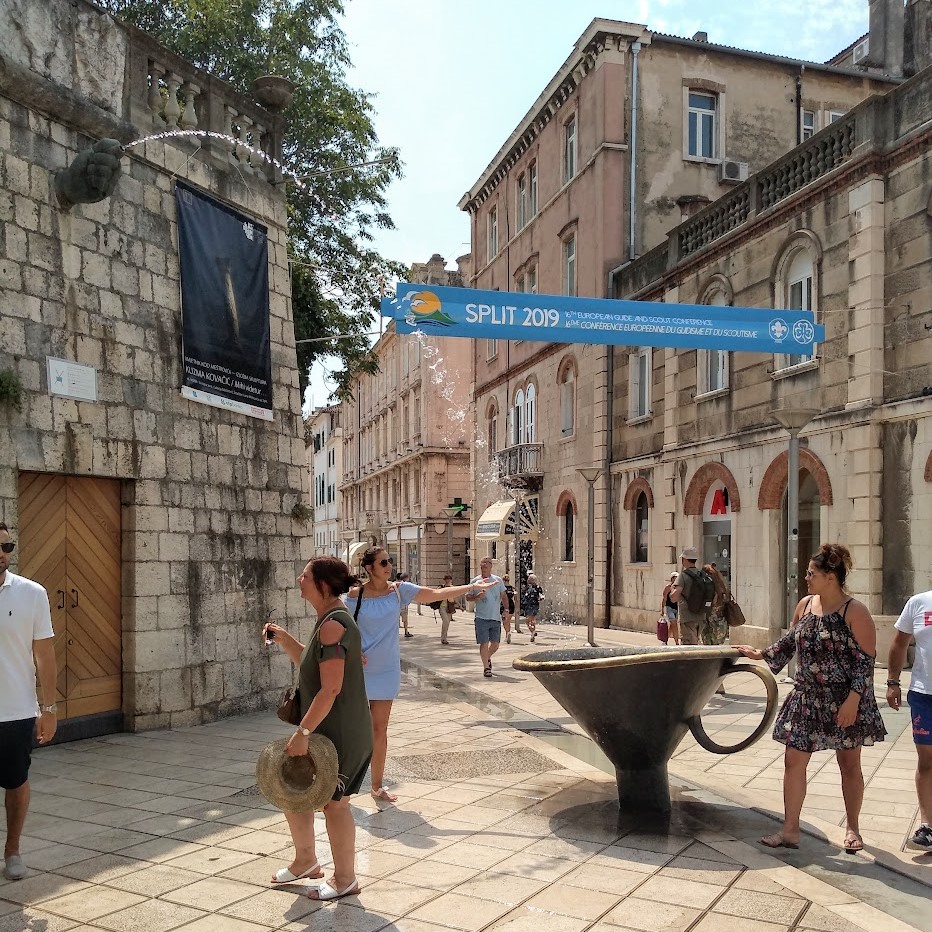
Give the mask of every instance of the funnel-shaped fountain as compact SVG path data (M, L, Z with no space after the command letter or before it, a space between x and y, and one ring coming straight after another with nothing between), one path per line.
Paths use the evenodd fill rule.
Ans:
M615 766L620 807L669 811L670 804L667 763L688 729L703 748L717 754L735 753L755 743L770 727L777 710L777 686L769 670L743 661L738 651L727 647L684 646L667 648L637 647L560 649L537 652L513 661L514 669L531 672L582 727ZM700 713L726 675L738 672L754 673L766 684L767 703L763 720L753 733L730 748L716 743L704 731Z

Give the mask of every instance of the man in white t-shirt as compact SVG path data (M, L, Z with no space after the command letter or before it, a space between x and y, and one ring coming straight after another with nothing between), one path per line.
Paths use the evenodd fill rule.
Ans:
M906 845L915 850L932 851L932 590L913 595L907 602L895 625L896 633L890 648L888 659L887 702L894 710L901 707L900 675L906 660L907 649L912 638L915 638L916 649L907 696L912 722L913 737L918 756L918 764L915 778L921 824Z
M53 739L57 725L55 701L57 671L49 602L46 590L41 585L9 571L9 566L15 546L6 524L0 522L0 785L4 789L7 822L3 875L10 880L19 880L27 874L19 848L29 802L28 773L34 739L43 745ZM45 704L40 708L37 701L36 680L37 671Z

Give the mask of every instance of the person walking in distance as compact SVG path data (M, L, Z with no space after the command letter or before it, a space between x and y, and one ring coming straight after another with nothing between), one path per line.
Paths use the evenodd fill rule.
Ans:
M404 631L404 638L413 638L414 635L410 632L408 627L409 623L409 619L408 615L409 609L409 604L404 604L400 611L399 619ZM401 583L410 582L410 576L406 573L398 573L396 582Z
M906 845L911 849L932 852L932 590L914 594L907 602L895 625L896 632L888 654L887 704L897 711L902 705L901 673L905 664L909 643L914 637L916 647L907 697L912 723L912 734L918 757L915 781L921 823Z
M521 607L524 611L527 626L530 633L530 642L534 642L536 638L536 623L540 610L540 603L544 596L543 590L539 584L537 576L533 573L528 573L527 582L521 597Z
M674 640L675 645L680 645L680 634L678 622L678 605L671 599L670 594L677 578L678 572L673 572L670 576L669 581L662 591L661 604L661 615L666 619L668 626L669 637Z
M441 645L449 645L449 640L448 638L450 625L456 608L456 602L452 599L443 599L438 604L438 609L441 619ZM443 578L443 588L448 588L453 586L453 579L450 574L446 574Z
M55 699L57 670L49 601L46 590L37 583L11 572L9 567L15 544L5 523L0 522L0 785L5 790L6 834L3 875L10 881L22 880L27 871L20 853L20 843L30 800L28 776L34 739L45 745L53 739L57 726ZM37 672L43 701L41 707L37 700L36 681Z
M483 665L483 674L487 679L492 676L492 657L497 651L500 645L502 624L502 609L507 606L507 598L502 578L492 574L492 559L486 556L480 563L480 575L473 578L470 589L466 594L467 601L475 603L475 633L480 655Z
M517 633L517 621L514 616L515 608L515 589L510 583L510 578L506 573L502 578L507 600L507 604L502 610L502 619L506 637L506 643L511 644L511 626L512 620L515 620Z
M672 601L677 604L681 641L683 645L698 645L702 627L706 622L708 611L707 602L710 603L714 594L714 584L710 581L710 590L706 600L699 569L697 570L698 553L695 547L686 547L680 555L682 568L675 581L669 596Z

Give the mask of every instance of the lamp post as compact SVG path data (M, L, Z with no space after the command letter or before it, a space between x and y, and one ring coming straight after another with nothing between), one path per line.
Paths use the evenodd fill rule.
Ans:
M460 514L460 508L448 507L441 510L447 516L447 528L448 572L452 578L453 575L453 518Z
M594 547L595 540L594 531L594 486L602 472L601 467L579 467L576 471L588 483L588 514L587 518L588 528L587 579L588 644L592 647L596 646L594 642Z
M796 596L798 592L799 566L799 500L799 432L819 413L819 409L803 408L782 408L772 412L771 417L789 431L787 493L787 572L786 585L788 628L795 610ZM770 643L776 642L781 634L783 624L770 620Z

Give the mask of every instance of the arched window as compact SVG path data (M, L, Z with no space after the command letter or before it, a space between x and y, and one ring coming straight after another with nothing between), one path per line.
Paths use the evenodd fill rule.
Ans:
M773 274L774 308L790 310L808 310L813 312L815 324L819 322L819 264L821 256L821 247L817 237L809 231L798 231L790 240L775 262ZM790 353L777 356L777 370L788 370L807 365L815 360L815 355Z
M521 444L523 440L524 391L519 388L515 394L512 411L511 440L512 445Z
M493 403L488 409L487 422L487 440L488 452L490 456L497 452L498 424L498 412L497 405Z
M635 563L648 563L649 521L649 502L646 494L642 491L638 495L632 514L631 560Z
M726 390L729 386L730 354L724 350L714 350L698 349L697 354L697 395L701 396ZM717 275L707 288L700 303L713 306L729 306L732 302L732 293L730 283L722 276Z
M576 503L573 494L565 490L559 497L556 511L558 518L558 523L560 536L559 543L559 557L562 562L575 562L575 554Z
M534 383L529 383L526 388L525 399L524 442L529 443L535 442L536 434L536 388Z
M561 437L565 438L573 435L575 431L575 413L576 399L575 395L576 383L576 370L572 360L567 360L561 367L558 377L559 393L560 399Z

